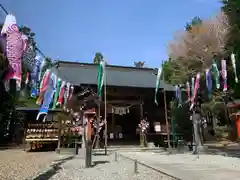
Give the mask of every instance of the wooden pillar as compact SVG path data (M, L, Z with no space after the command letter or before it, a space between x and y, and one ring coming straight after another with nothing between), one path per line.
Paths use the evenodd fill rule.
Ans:
M167 110L168 112L167 105L167 99L166 95L167 97L165 89L163 89L164 103L165 118L166 127L167 137L168 146L168 150L171 151L172 147L171 149L170 136L170 132L168 120L168 115Z
M144 138L145 134L142 132L141 128L139 134L140 132L140 147L144 147L145 145L145 136ZM140 123L142 121L143 117L143 105L141 101L140 106Z
M87 120L86 130L87 132L86 131L87 136L86 149L85 154L86 152L85 157L85 167L88 168L92 166L92 139L91 141L92 133L92 126L91 122L90 122L92 118L93 118L96 113L96 110L94 109L89 109L91 110L87 110L84 114L86 116Z
M86 126L85 122L86 124L86 119L84 115L82 114L81 118L83 123L83 127L82 125L83 129L82 140L82 148L85 148L86 146Z
M143 103L141 101L140 108L140 120L142 120L143 116Z
M24 112L25 117L24 124L24 131L23 140L24 148L24 152L26 149L26 140L27 132L28 124L28 120L26 115Z
M96 134L95 133L96 139L95 148L99 149L100 145L100 137L99 133L100 123L100 113L101 109L100 108L100 104L98 105L97 114L97 121Z
M112 131L113 131L114 131L115 127L115 122L114 113L112 113L112 129L111 127ZM112 132L112 133L113 133L113 132Z
M92 133L92 129L91 125L92 126L90 122L89 123L90 119L88 119L86 130L87 132L86 131L87 135L86 149L85 153L86 151L85 162L85 167L88 168L92 166L92 142L91 137Z
M61 143L61 138L62 124L62 119L57 115L56 115L58 123L58 142L56 152L59 153L60 153Z

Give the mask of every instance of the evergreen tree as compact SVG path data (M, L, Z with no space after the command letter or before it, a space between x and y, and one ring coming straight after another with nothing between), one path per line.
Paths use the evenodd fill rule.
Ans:
M185 29L186 31L190 31L193 29L191 28L197 25L201 25L202 24L202 20L198 17L197 16L193 18L190 23L187 23Z
M139 68L143 68L145 64L145 61L135 61L134 63L135 67Z
M228 42L226 46L226 50L230 53L233 52L237 54L237 57L240 57L240 1L238 0L223 0L222 2L223 4L222 9L227 16L228 16L228 20L231 27L230 26L230 31L228 39Z
M223 4L222 8L223 12L227 15L230 28L228 36L228 40L225 47L226 51L226 56L229 57L231 53L237 54L236 55L236 63L237 73L239 76L240 70L240 1L238 0L223 0L222 3ZM240 98L240 86L239 82L237 85L234 81L234 77L232 75L233 73L231 67L232 69L232 65L230 64L229 63L228 70L229 68L228 75L228 82L229 84L234 90L233 96L236 98Z
M94 60L93 58L93 63L96 64L100 64L100 63L103 59L104 58L102 54L100 52L96 52L95 55Z

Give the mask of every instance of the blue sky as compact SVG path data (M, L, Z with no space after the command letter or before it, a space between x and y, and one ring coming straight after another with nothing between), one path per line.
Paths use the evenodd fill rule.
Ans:
M167 59L167 44L172 39L175 32L183 29L187 21L190 21L193 17L198 16L203 19L207 18L216 14L220 9L221 5L218 0L67 0L41 0L36 1L24 0L1 0L1 4L16 16L19 25L25 25L31 28L36 34L36 41L38 46L45 55L55 59L83 62L92 62L95 52L101 52L106 58L109 64L132 66L134 61L145 61L147 67L158 67L163 59ZM3 21L5 17L4 13L0 12L0 21Z

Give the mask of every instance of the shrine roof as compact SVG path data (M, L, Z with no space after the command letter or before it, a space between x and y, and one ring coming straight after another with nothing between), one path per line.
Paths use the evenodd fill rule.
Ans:
M19 111L39 111L40 109L41 108L29 107L16 107L16 110ZM49 109L49 112L55 113L53 112L60 112L63 110L61 109Z
M156 83L156 79L157 69L149 68L145 68L127 67L123 66L107 65L106 68L106 77L107 85L110 86L134 87L141 88L155 88ZM63 61L59 61L57 65L52 69L60 78L71 83L75 85L97 85L97 78L98 64L88 63L71 62ZM168 84L161 80L160 84L160 88L165 88L166 91L175 91L174 86Z

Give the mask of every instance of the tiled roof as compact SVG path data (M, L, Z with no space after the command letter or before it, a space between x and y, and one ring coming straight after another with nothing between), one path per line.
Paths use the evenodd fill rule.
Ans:
M127 67L119 66L107 65L106 69L106 73L107 85L112 86L138 87L143 88L155 88L156 80L156 70L151 68L143 68ZM80 63L60 61L57 67L53 71L62 79L76 85L85 84L93 85L97 84L97 75L98 65L96 64ZM164 88L168 91L174 91L174 87L171 85L164 83L166 82L161 81L160 88Z

